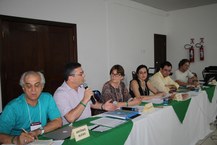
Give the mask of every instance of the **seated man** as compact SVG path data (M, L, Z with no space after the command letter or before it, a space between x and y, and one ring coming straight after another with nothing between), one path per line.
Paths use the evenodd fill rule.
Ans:
M0 117L0 143L9 144L17 144L21 145L30 143L36 139L38 135L51 131L58 128L62 126L62 120L60 116L60 113L52 97L49 93L44 93L42 92L45 82L44 76L41 72L28 71L22 75L20 80L20 84L25 94L22 94L17 98L14 99L6 105Z
M167 62L162 63L160 67L160 70L150 78L150 82L158 91L163 92L170 93L176 91L179 87L179 85L174 81L170 78L170 76L172 69L172 64L170 62L166 61Z
M193 73L189 71L190 63L191 62L187 59L182 59L179 63L179 67L175 72L174 74L175 80L180 86L190 86L188 85L197 86L199 84L197 78Z
M91 96L93 96L93 91L89 88L85 89L84 84L83 86L85 80L84 77L85 77L84 72L81 66L81 64L77 63L70 63L66 65L64 73L64 81L62 85L56 90L54 94L54 98L61 113L62 118L63 120L63 124L71 123L72 122L90 117L91 115L91 108L98 109L107 110L115 110L116 106L112 103L111 104L110 100L104 103L102 103L96 102L95 104L90 102Z

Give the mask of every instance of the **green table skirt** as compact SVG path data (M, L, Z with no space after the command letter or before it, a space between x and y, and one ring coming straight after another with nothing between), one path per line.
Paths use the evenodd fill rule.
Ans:
M130 134L133 124L134 123L130 120L125 123L117 127L107 131L103 132L99 132L89 131L90 133L90 137L84 139L80 141L76 142L75 139L69 140L71 139L66 139L63 144L64 145L123 145L128 137L129 133ZM96 117L92 118L88 118L74 123L73 126L79 126L87 124L87 125L91 125L90 122L91 121L96 119L99 117Z

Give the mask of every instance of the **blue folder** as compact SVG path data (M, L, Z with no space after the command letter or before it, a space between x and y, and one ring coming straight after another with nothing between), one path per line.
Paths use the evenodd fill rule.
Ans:
M120 109L117 110L108 112L104 112L103 115L110 117L122 119L126 119L124 120L129 119L130 119L138 115L140 113L138 111L134 111L124 110L118 110Z

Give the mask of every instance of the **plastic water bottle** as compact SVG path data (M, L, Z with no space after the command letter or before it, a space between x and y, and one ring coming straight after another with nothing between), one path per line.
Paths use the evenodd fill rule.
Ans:
M164 98L163 101L163 105L166 106L168 105L169 98Z

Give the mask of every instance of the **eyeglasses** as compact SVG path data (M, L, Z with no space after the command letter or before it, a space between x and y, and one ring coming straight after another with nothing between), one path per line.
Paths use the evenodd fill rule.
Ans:
M170 69L163 69L163 71L169 72L173 71Z
M77 76L75 75L80 76L84 76L84 72L79 72L81 73L73 74L68 75L71 76Z
M121 76L121 74L120 73L116 73L115 75L115 73L111 73L112 76L117 77Z

